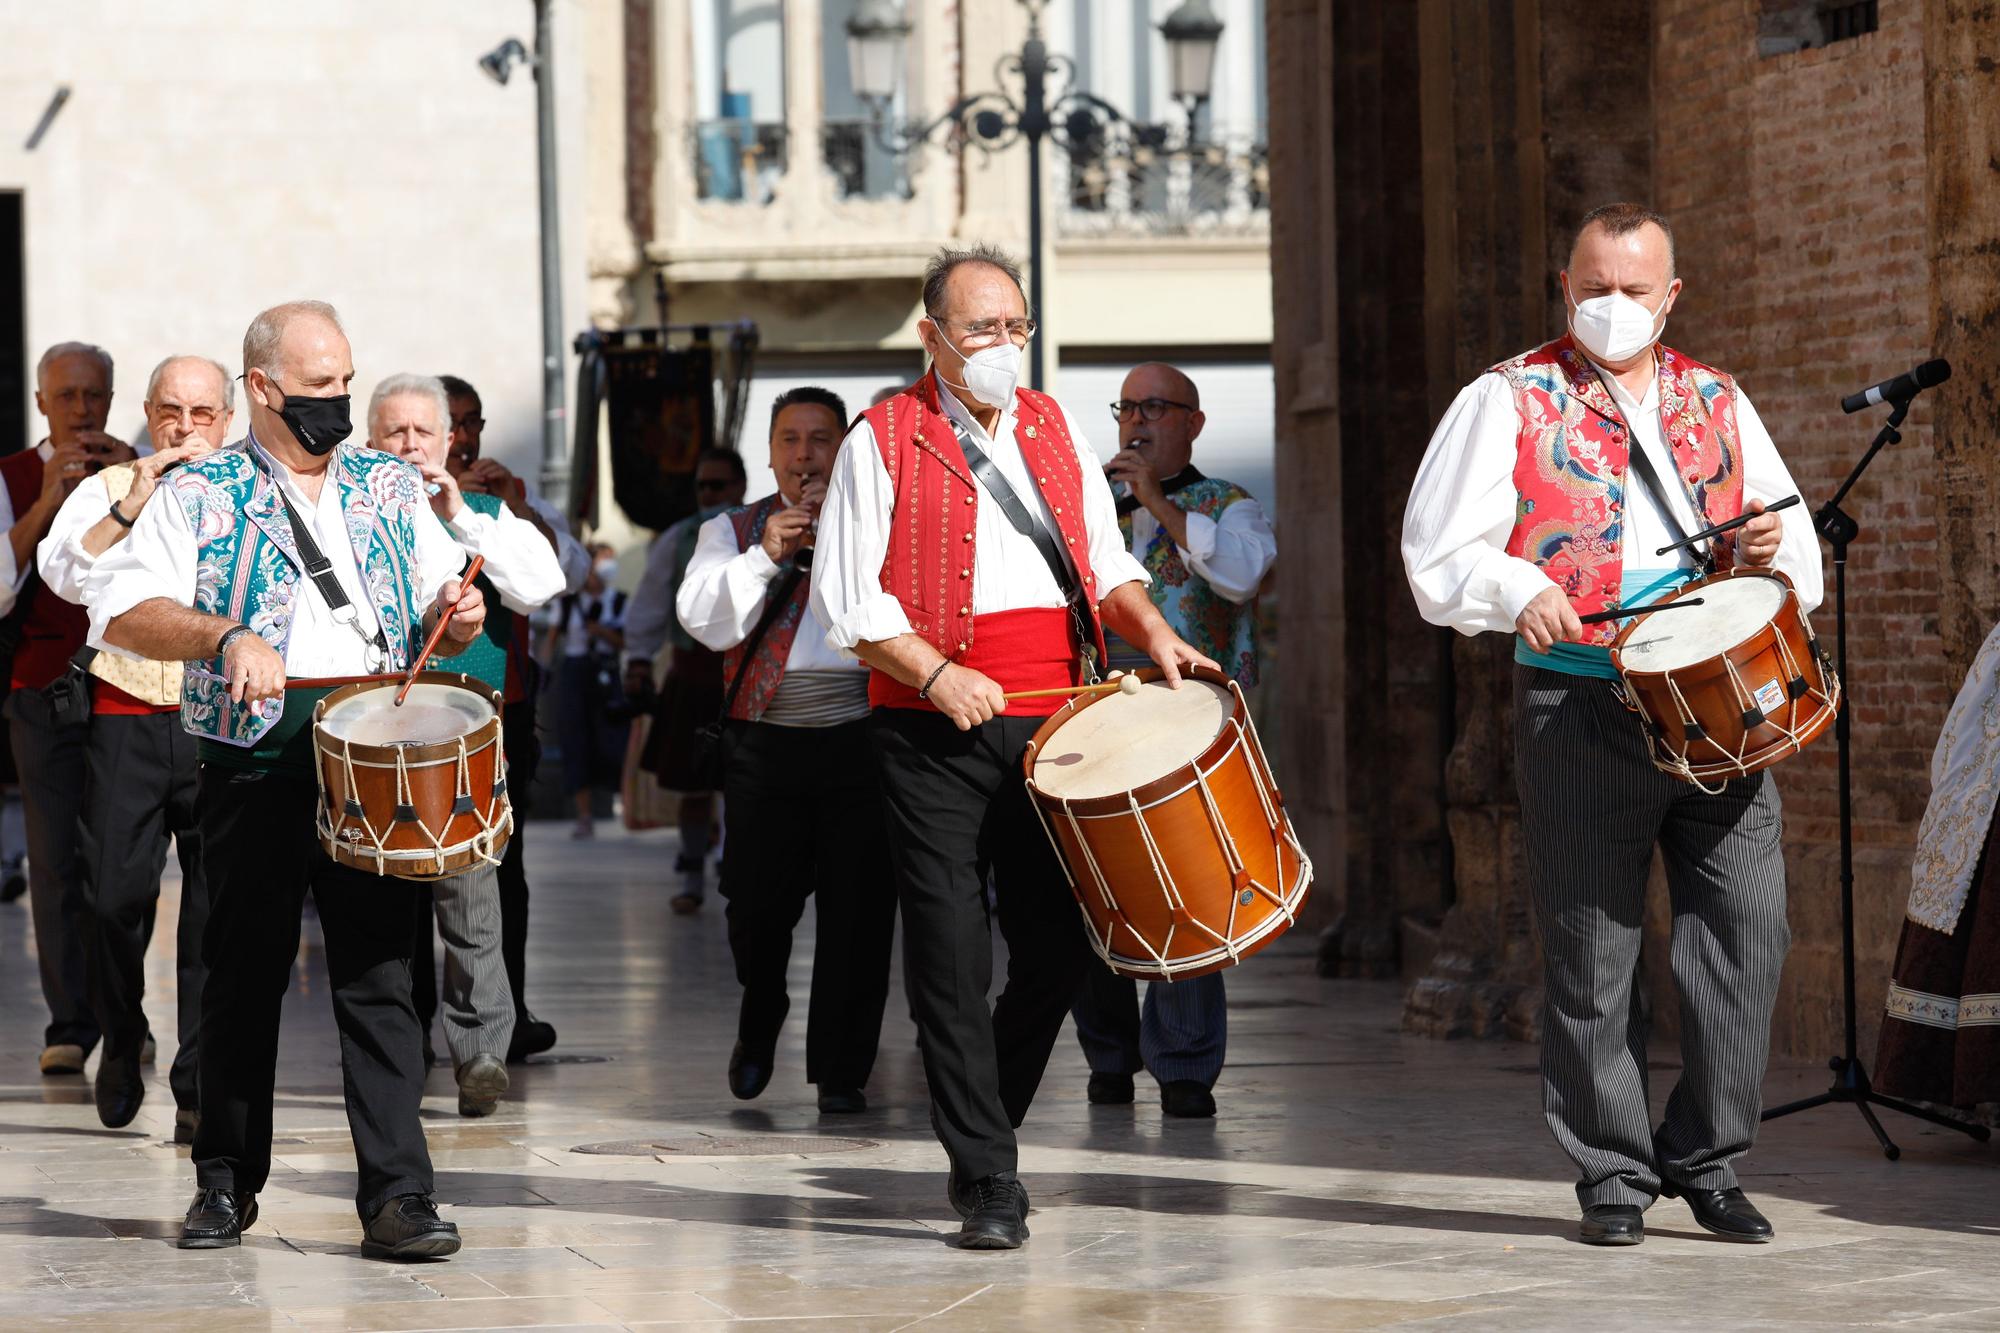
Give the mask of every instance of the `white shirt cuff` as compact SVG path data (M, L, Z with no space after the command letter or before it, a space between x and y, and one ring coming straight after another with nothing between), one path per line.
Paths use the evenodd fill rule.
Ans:
M445 526L455 539L474 548L475 555L477 544L492 531L497 521L495 516L484 514L465 503L454 518L445 521Z
M881 643L912 632L912 627L899 600L888 593L880 593L865 598L834 623L827 633L827 643L831 647L850 653L858 643Z
M1502 583L1500 600L1510 623L1518 622L1521 613L1535 597L1557 585L1538 568L1530 564L1517 563Z
M1211 517L1194 511L1185 512L1187 543L1180 547L1184 559L1205 562L1213 557L1216 547L1218 525Z
M781 568L776 562L772 561L760 542L754 544L740 556L746 561L746 569L757 577L767 582L774 578Z

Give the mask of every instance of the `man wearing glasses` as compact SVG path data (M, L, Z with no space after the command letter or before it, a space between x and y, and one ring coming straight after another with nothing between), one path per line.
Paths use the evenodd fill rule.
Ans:
M998 250L942 250L927 267L919 332L932 367L917 384L863 413L836 458L819 524L811 599L831 643L870 666L870 730L884 794L891 852L906 932L906 965L932 1101L932 1121L952 1164L947 1197L965 1220L957 1244L968 1249L1016 1248L1026 1240L1027 1193L1017 1178L1016 1128L1023 1120L1087 961L1085 938L1064 873L1024 791L1019 762L1033 731L1064 702L1059 696L1007 702L1004 692L1063 688L1102 668L1106 627L1143 650L1177 686L1183 666L1215 664L1176 635L1146 594L1147 575L1123 544L1109 483L1075 420L1044 393L1017 387L1024 347L1034 331L1015 264ZM985 888L990 870L1008 953L1007 986L989 1010L991 943Z
M497 461L482 457L483 405L475 388L457 375L440 375L449 403L451 436L445 466L464 492L493 494L516 516L534 524L555 545L568 596L580 591L592 564L558 510ZM503 733L510 784L522 793L532 788L540 753L535 721L539 670L533 658L527 620L495 602L489 605L488 636L505 648L507 660L503 698ZM511 1064L554 1047L558 1036L552 1025L532 1015L525 1002L525 949L529 895L523 859L524 827L518 820L498 871L502 924L502 948L516 1019L507 1058Z
M1146 363L1130 371L1111 410L1118 423L1120 450L1105 471L1126 492L1116 505L1128 549L1152 577L1149 592L1169 625L1247 688L1257 683L1256 593L1276 557L1276 540L1261 504L1240 486L1204 475L1192 462L1192 448L1205 423L1197 388L1185 373L1164 363ZM1087 1095L1096 1104L1130 1104L1134 1098L1133 1076L1143 1067L1159 1082L1164 1114L1202 1119L1216 1114L1212 1089L1223 1067L1226 1044L1226 1003L1223 973L1146 986L1143 1008L1136 1002L1136 983L1095 965L1088 968L1074 1011L1078 1036L1092 1070ZM1129 669L1146 665L1144 656L1121 642L1111 642L1112 665Z
M93 1093L104 1126L120 1128L134 1120L144 1095L142 1068L151 1040L143 1010L144 968L170 837L183 870L176 938L177 1046L171 1069L176 1142L191 1143L197 1120L196 1059L201 996L206 974L201 945L209 908L196 807L198 768L195 739L183 730L178 717L183 666L84 650L74 660L87 663L90 681L83 795L77 821L86 919L85 964L90 1002L104 1040ZM154 453L86 475L58 510L38 548L37 566L47 588L70 604L83 605L86 579L99 557L124 538L169 468L222 446L233 416L234 382L220 363L201 356L174 355L160 362L149 379L143 408Z

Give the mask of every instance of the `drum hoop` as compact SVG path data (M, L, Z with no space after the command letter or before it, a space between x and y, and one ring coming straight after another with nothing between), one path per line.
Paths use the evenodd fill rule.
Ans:
M1696 662L1666 670L1688 670L1734 651L1751 641L1756 635L1772 628L1788 607L1798 611L1803 622L1804 616L1794 586L1788 575L1773 567L1739 567L1692 580L1676 589L1671 596L1660 600L1670 602L1698 594L1700 589L1735 579L1750 577L1773 579L1780 583L1784 594L1776 611L1761 629L1741 641ZM1612 667L1622 675L1633 674L1652 678L1664 673L1641 670L1628 673L1623 663L1623 649L1627 640L1645 621L1644 616L1632 620L1619 632L1610 649Z
M1036 800L1086 807L1086 818L1098 817L1100 805L1105 813L1127 812L1126 797L1136 797L1146 810L1190 788L1196 771L1212 771L1245 734L1255 734L1239 684L1223 673L1205 667L1184 668L1183 679L1198 679L1225 689L1231 698L1232 708L1213 741L1189 760L1138 786L1099 796L1067 798L1051 793L1033 780L1034 757L1072 716L1108 697L1109 693L1072 699L1039 727L1023 753L1022 769L1029 791ZM1157 668L1146 668L1136 672L1143 682L1158 681L1165 674Z
M410 767L428 767L457 762L461 742L473 753L498 745L501 721L497 714L468 733L444 741L395 743L382 745L354 742L325 732L316 716L314 724L315 749L335 759L346 758L357 767L394 768L401 764Z

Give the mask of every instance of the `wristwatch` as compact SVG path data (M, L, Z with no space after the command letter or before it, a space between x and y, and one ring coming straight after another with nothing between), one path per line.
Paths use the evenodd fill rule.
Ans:
M216 643L215 656L219 657L224 656L230 645L239 637L253 632L247 625L237 624L223 632Z

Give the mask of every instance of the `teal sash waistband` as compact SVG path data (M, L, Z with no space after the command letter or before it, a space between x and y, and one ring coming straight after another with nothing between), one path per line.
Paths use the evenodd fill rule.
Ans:
M1533 666L1566 674L1612 680L1618 679L1607 647L1592 644L1556 643L1548 653L1536 653L1517 635L1514 658L1518 664ZM1620 605L1626 607L1645 605L1665 598L1700 573L1696 567L1683 566L1667 569L1624 570L1622 578Z

